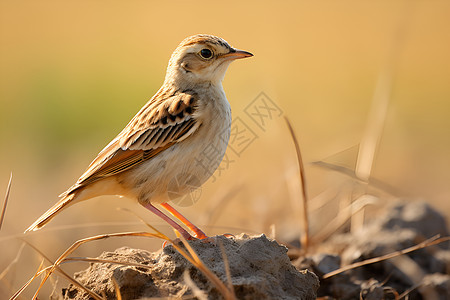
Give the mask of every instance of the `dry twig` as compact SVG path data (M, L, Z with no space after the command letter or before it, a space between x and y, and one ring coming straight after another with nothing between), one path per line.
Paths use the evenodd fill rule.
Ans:
M296 150L299 168L300 177L302 190L302 194L303 216L303 228L304 232L300 242L301 242L302 248L306 252L308 251L309 243L309 229L308 206L308 201L306 188L306 184L304 166L299 144L297 139L293 128L288 118L285 115L285 120L295 146Z
M402 255L427 247L441 243L450 240L450 236L446 237L439 238L439 235L438 235L426 240L423 242L411 247L401 250L397 251L378 257L365 260L360 262L354 263L325 274L322 278L326 279L344 272L353 269L366 265L371 264L393 258Z

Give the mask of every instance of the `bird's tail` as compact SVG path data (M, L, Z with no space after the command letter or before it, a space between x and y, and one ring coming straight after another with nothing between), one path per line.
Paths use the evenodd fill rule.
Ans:
M26 229L25 233L31 231L36 231L40 229L46 225L54 216L62 210L73 204L73 201L75 194L70 194L65 196L40 217L27 229Z

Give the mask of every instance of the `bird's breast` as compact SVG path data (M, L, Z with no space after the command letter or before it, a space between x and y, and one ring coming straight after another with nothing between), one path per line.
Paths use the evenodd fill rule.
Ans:
M196 111L200 113L195 118L201 124L195 132L182 141L175 144L140 166L132 173L135 193L140 202L160 203L175 200L195 191L206 181L211 177L219 166L225 154L230 136L231 118L231 111L230 106L223 92L217 91L208 93L199 93L199 106Z

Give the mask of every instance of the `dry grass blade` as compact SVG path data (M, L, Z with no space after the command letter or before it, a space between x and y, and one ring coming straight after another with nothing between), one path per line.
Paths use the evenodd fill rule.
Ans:
M366 183L355 175L355 171L349 168L322 161L316 161L311 163L313 165L325 169L334 171L349 177L361 183ZM372 177L368 181L370 186L394 196L402 194L402 193L392 186L382 181Z
M116 280L112 277L112 280L114 287L117 300L122 300L122 296L121 295L119 286Z
M35 294L34 299L35 299L45 283L49 277L58 267L62 263L64 259L84 243L114 237L127 237L131 236L140 237L151 237L162 238L161 235L151 233L147 232L123 232L125 233L120 233L106 234L95 236L83 239L77 241L64 252L55 262L48 270L43 278L39 287ZM63 270L58 270L61 272ZM100 299L102 298L97 298Z
M393 39L390 50L387 54L386 62L378 77L372 102L369 112L367 123L364 135L362 136L356 162L355 172L356 176L368 184L370 179L385 126L392 94L394 78L401 52L404 47L405 35L407 28L407 18L412 13L409 10L411 6L408 1L407 7L399 21L397 29L394 33ZM356 214L352 217L351 227L351 231L354 232L363 226L364 220L364 209L360 213Z
M285 115L285 120L287 124L290 133L295 146L298 161L300 177L302 192L303 217L303 228L304 232L302 237L300 241L303 249L306 253L308 251L309 243L309 229L308 206L308 201L307 197L306 184L304 166L299 144L297 139L293 128L288 118Z
M402 255L427 247L441 243L450 240L450 237L439 238L439 234L423 242L411 247L401 250L397 251L378 257L366 260L349 265L328 273L321 278L326 279L336 275L352 269L360 267L366 265L371 264L389 259Z
M51 267L48 267L42 270L42 268L44 261L43 259L40 264L37 271L33 276L33 277L28 280L13 296L11 296L9 300L13 300L17 299L26 288L30 285L33 280L39 276L48 269Z
M418 284L414 285L413 286L406 290L401 294L400 294L398 299L402 299L407 297L411 292L417 289L421 286L422 286L423 283Z
M234 295L214 273L206 267L192 248L186 240L180 235L180 238L186 248L189 252L190 255L183 250L178 245L174 244L173 245L184 257L201 271L202 271L205 276L213 283L222 295L226 300L235 300L236 298Z
M86 292L90 295L95 299L102 299L99 295L92 291L87 288L75 279L70 276L57 266L54 270L55 270L65 277L70 282ZM27 241L24 241L24 242L37 252L46 260L51 263L53 262L39 249L32 244ZM39 274L36 273L30 281L24 286L25 288L37 277L44 272L38 271ZM43 270L51 272L49 271L55 266L53 265L49 266ZM33 298L34 299L36 299L38 294L39 290L38 290ZM41 266L42 268L42 263Z
M192 280L189 275L189 273L186 269L183 274L183 279L185 283L191 290L194 297L200 300L207 300L208 298L204 291L203 291L199 288L196 285Z
M162 233L157 229L153 226L151 225L138 215L134 212L126 208L118 208L118 210L124 211L133 215L137 218L145 225L155 231L159 238L163 239L167 241L171 241L169 237L168 237ZM177 232L179 231L176 231L174 228L175 232Z
M68 257L63 260L61 264L65 263L78 262L100 263L117 264L121 265L138 267L147 269L151 269L152 267L151 266L142 264L124 261L120 261L104 259L95 258L87 257Z
M314 236L313 243L317 244L325 240L329 237L346 223L353 215L361 210L367 206L367 205L376 204L376 200L374 200L367 196L356 200L347 207L340 210L337 216L332 220L318 233Z
M413 6L410 2L405 2L405 8L401 16L398 20L397 27L392 38L391 48L387 54L385 63L378 77L374 93L366 127L365 132L361 141L357 159L355 172L358 177L364 181L368 181L370 177L376 154L383 132L391 99L393 83L397 69L399 59L405 44L405 39L409 26L409 22L411 18Z
M11 262L0 274L0 280L2 280L12 267L14 265L18 262L24 248L25 244L26 243L22 243L18 251L16 256Z
M389 293L393 295L395 299L395 300L399 300L400 298L399 294L398 293L394 288L390 287L386 287L382 289L384 290L383 291L384 295L388 295Z
M271 224L269 227L269 232L268 236L270 239L274 239L275 240L277 236L276 226L275 224Z
M103 297L102 297L90 290L78 281L77 280L73 278L61 269L58 266L55 270L60 274L62 275L74 285L78 287L86 292L93 298L96 300L102 300L107 298Z
M308 207L310 212L313 212L320 209L324 207L331 202L336 199L336 198L339 194L341 188L339 185L339 189L334 187L330 187L323 191L319 194L309 200Z
M224 267L226 274L228 286L228 288L231 292L232 293L234 298L236 298L236 296L234 292L234 289L231 277L231 273L230 271L228 257L226 253L225 248L221 240L218 240L218 241L221 251L224 264Z
M12 180L13 175L11 171L9 182L7 188L6 193L2 210L0 217L0 230L1 230L4 219L5 213L6 213L6 209L10 193L11 186Z

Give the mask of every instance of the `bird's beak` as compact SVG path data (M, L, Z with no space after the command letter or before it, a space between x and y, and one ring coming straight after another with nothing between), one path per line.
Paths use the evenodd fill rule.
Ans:
M250 57L254 56L253 55L252 53L246 51L235 49L232 50L232 51L226 54L222 55L223 58L234 59L240 59Z

